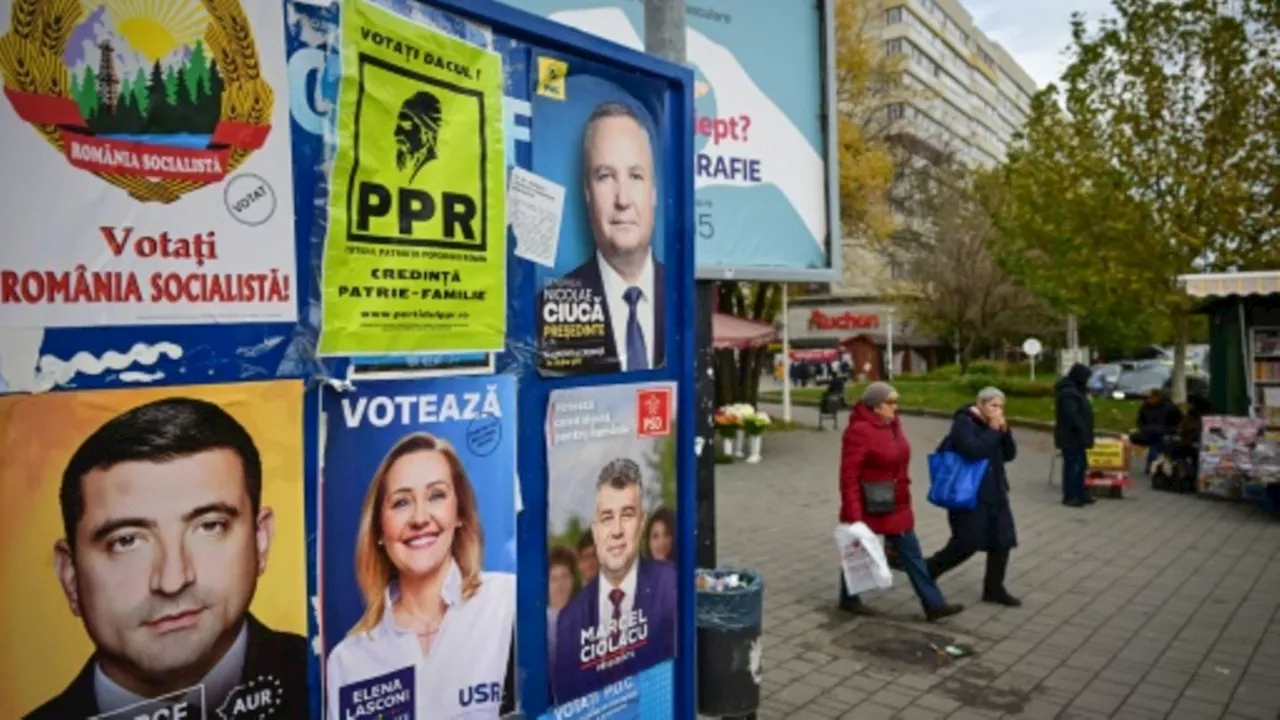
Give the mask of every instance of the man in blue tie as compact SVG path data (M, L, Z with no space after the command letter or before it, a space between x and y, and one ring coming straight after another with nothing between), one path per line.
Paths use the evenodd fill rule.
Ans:
M586 123L583 141L584 192L588 213L588 221L596 252L583 264L566 275L565 279L604 298L605 332L605 361L619 371L638 371L662 366L665 361L664 332L664 268L651 253L657 195L652 138L646 125L632 108L619 102L607 102L596 107Z

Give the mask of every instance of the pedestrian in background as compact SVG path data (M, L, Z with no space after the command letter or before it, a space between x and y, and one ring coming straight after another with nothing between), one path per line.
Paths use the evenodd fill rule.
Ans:
M866 388L843 435L840 474L841 507L840 522L844 524L864 523L875 533L885 536L886 544L895 549L930 622L960 613L964 606L949 603L928 572L914 527L909 475L910 447L897 415L898 393L885 382L873 382ZM865 615L875 614L855 595L849 593L841 573L840 606L845 611Z
M979 485L976 508L969 510L952 510L947 513L952 536L945 547L928 560L927 566L931 577L935 579L958 566L980 551L987 553L982 601L1012 607L1021 606L1022 602L1007 591L1005 581L1010 552L1017 545L1016 530L1009 495L1009 486L1005 464L1015 459L1018 450L1005 417L1006 395L996 387L987 387L980 391L974 404L956 412L952 427L941 448L953 451L969 462L988 461L988 468Z
M1094 445L1094 420L1092 406L1087 395L1087 384L1092 374L1087 366L1077 363L1072 366L1067 375L1055 385L1055 445L1062 453L1062 481L1063 505L1078 508L1095 502L1088 494L1085 484L1087 462L1086 451Z

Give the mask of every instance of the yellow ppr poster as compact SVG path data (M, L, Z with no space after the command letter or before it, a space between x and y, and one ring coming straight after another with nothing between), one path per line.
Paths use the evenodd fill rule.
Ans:
M501 350L504 341L506 312L505 177L501 57L362 0L345 0L342 5L342 73L338 98L337 145L330 184L329 215L323 267L323 307L319 352L323 355L360 355Z

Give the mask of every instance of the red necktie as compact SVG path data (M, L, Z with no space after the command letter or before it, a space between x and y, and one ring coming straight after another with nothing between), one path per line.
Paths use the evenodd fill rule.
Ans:
M611 634L611 645L616 646L620 637L622 612L620 607L626 594L621 589L615 588L609 592L609 598L613 606L612 621L613 619L613 630Z

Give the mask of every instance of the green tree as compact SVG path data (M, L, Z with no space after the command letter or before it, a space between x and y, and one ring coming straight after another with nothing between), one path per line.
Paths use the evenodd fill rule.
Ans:
M224 88L224 82L220 72L215 64L210 64L207 85L207 93L203 94L193 113L193 126L190 130L191 132L212 133L221 117L222 105L221 101Z
M168 132L168 122L169 116L164 73L158 60L152 66L147 87L148 93L148 101L145 106L147 110L148 127L151 132L156 133Z
M75 99L83 118L87 121L93 118L99 111L99 100L97 92L97 76L92 66L86 66L81 82L78 84Z
M1007 201L999 212L999 256L1008 271L1064 311L1077 313L1096 335L1170 331L1175 341L1175 399L1184 400L1185 350L1193 301L1177 289L1176 276L1191 272L1249 270L1275 266L1280 260L1280 125L1280 60L1274 41L1280 34L1280 10L1273 0L1114 0L1115 15L1090 28L1079 14L1073 18L1069 65L1058 88L1050 85L1036 99L1023 136L1011 150L1005 178Z
M132 85L133 100L135 107L139 108L144 119L147 113L147 107L149 103L148 78L146 70L140 67L135 74Z
M998 177L987 171L972 170L948 151L930 159L919 159L906 167L898 187L901 206L910 219L895 233L892 252L900 257L905 276L893 293L896 305L904 308L908 321L926 335L957 340L961 372L967 372L970 361L979 353L1002 349L1031 334L1042 334L1045 327L1056 322L1045 304L1001 269L990 247L996 224L988 208L997 205L1002 190Z
M197 40L185 65L182 72L189 94L189 98L192 103L198 105L202 96L210 93L209 83L210 79L210 65L202 40Z
M165 100L168 105L172 107L177 105L179 100L179 76L172 65L165 69L163 79Z

